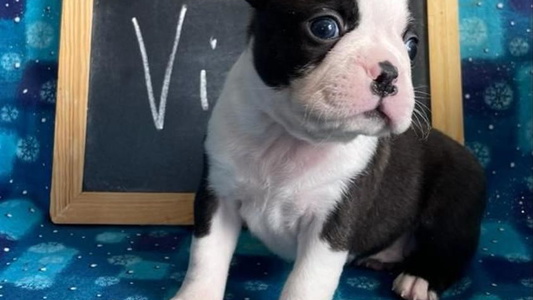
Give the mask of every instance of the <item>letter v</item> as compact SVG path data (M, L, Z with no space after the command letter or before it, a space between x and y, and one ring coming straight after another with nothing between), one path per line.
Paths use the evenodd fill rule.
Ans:
M180 14L173 47L166 70L161 92L160 99L159 108L156 108L155 100L148 58L142 34L136 18L132 19L133 24L137 37L142 58L147 89L150 107L154 123L157 130L162 130L164 127L165 113L168 94L173 68L182 30L185 17L187 10L187 6L183 4Z

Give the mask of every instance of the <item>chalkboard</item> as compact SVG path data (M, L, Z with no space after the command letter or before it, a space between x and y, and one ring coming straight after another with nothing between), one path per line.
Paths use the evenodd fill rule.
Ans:
M190 224L192 220L192 203L202 167L203 143L208 118L222 88L227 73L246 45L246 31L252 12L245 0L63 0L54 161L50 208L52 220L57 223L100 224ZM421 40L420 53L414 65L414 82L417 89L429 93L431 81L432 114L444 121L435 125L457 139L461 140L460 123L461 92L456 1L429 0L425 1L410 0Z
M209 114L223 85L227 72L244 48L246 28L249 20L249 7L245 1L196 0L188 1L153 0L96 0L94 4L94 12L86 154L85 158L84 187L85 191L136 192L195 192L202 167L202 143ZM148 92L145 65L149 65L153 97ZM151 112L150 98L155 108L155 114ZM167 82L168 94L162 89ZM171 53L177 44L175 56ZM146 55L143 61L142 48ZM173 73L166 72L168 67Z

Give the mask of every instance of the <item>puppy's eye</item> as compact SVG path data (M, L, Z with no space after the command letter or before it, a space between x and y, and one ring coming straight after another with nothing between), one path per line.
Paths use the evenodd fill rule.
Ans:
M329 16L322 16L314 19L310 21L309 26L310 33L316 38L323 40L330 40L338 38L340 34L340 26L336 18Z
M418 45L419 41L417 37L415 36L411 36L405 40L405 45L408 52L409 56L412 62L416 57L418 52Z

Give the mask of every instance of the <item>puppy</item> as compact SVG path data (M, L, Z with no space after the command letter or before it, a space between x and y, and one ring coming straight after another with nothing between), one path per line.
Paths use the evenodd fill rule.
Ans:
M232 69L210 120L205 144L206 158L204 176L195 201L195 229L188 272L180 290L173 299L186 300L222 300L231 258L242 226L246 225L268 248L281 257L296 261L279 298L285 300L332 300L344 265L348 262L379 269L395 265L399 271L392 288L402 298L414 300L432 300L458 279L476 249L485 204L483 171L474 158L461 145L435 130L425 139L417 137L410 128L415 99L411 78L411 61L416 54L417 37L412 28L408 0L246 0L255 8L249 31L249 45Z

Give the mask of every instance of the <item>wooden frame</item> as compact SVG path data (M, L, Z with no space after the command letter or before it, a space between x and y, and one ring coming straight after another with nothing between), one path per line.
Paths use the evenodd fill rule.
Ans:
M433 127L439 129L458 141L464 143L464 132L462 90L461 63L459 37L459 13L458 0L427 0L428 12L428 23L430 74L432 123Z
M193 224L192 203L194 194L161 193L115 193L85 192L82 189L84 164L90 63L93 5L93 0L63 0L62 16L56 120L54 158L50 211L53 222L67 224ZM462 99L458 30L458 2L454 0L428 0L428 15L430 58L430 75L433 125L459 141L463 141Z
M89 78L90 56L92 26L93 0L63 0L61 32L58 87L56 117L54 161L52 181L50 213L54 223L97 224L192 224L192 206L193 194L151 193L105 193L83 192L82 188L84 164Z

